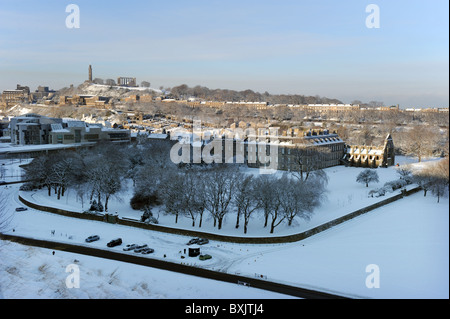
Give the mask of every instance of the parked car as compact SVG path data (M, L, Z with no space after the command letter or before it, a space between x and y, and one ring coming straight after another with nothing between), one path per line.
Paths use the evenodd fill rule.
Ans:
M146 244L141 245L137 246L134 250L134 252L139 253L141 252L149 246Z
M108 247L113 247L118 246L122 244L122 240L121 238L117 238L117 239L112 240L108 243L107 244Z
M189 241L187 244L188 245L196 244L200 239L201 238L194 238L190 240Z
M88 237L84 240L89 243L92 242L99 240L101 238L97 235L93 235Z
M198 240L197 243L199 245L203 245L209 243L209 240L204 238L202 238Z
M205 255L200 255L199 258L199 260L207 260L212 258L212 256L208 254L203 254Z
M144 248L141 253L144 254L149 254L154 252L154 249L150 248L146 247L148 248Z
M127 244L129 245L125 245L127 246L122 249L125 251L130 251L135 249L135 247L136 249L138 245L136 244Z
M26 207L19 207L14 210L18 211L16 212L25 211L28 209Z

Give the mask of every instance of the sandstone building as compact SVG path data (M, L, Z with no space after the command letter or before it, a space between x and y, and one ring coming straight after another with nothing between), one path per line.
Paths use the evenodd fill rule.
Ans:
M395 165L395 153L393 140L390 134L386 138L383 146L351 145L347 147L344 160L345 164L353 166L373 168L380 167L386 167L390 166Z
M30 90L28 86L22 86L18 83L16 89L12 90L4 90L1 95L0 102L0 104L5 106L17 104L15 103L29 103L31 100Z
M177 132L170 133L172 142L179 141L178 159L185 163L229 163L244 164L252 168L264 168L305 173L320 169L344 164L353 166L370 167L374 168L394 165L395 159L393 142L391 136L387 137L385 144L381 147L349 146L334 132L327 130L310 130L306 131L290 130L278 136L278 128L238 128L224 132L181 134Z

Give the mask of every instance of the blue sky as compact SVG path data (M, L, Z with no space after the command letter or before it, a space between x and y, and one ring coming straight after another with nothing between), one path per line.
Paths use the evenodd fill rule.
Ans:
M348 102L358 99L366 102L374 100L406 107L448 107L449 101L449 1L385 0L317 0L291 1L281 0L173 1L122 1L0 0L0 90L14 88L16 84L29 85L33 91L39 84L58 89L71 84L78 85L87 79L88 64L93 64L94 77L115 79L119 76L134 76L139 83L144 80L151 82L152 87L168 87L183 84L240 90L249 89L276 94L294 94L317 95L335 98ZM80 29L68 29L65 24L66 6L73 3L80 7ZM380 7L380 29L366 28L366 6L372 3Z

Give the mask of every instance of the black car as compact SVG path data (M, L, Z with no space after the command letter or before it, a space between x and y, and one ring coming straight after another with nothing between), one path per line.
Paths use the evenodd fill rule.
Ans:
M19 207L14 210L18 211L16 212L25 211L28 209L24 207Z
M101 238L97 235L93 235L88 237L84 240L89 243L92 242L99 240Z
M107 244L108 247L113 247L118 246L122 244L122 240L121 238L117 238L117 239L112 240L108 243Z

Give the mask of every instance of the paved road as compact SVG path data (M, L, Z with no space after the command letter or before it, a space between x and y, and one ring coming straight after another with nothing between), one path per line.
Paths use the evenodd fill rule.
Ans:
M126 254L109 250L56 242L4 234L0 234L0 239L7 240L30 246L35 246L55 250L57 250L103 258L166 270L200 277L232 283L247 285L253 287L302 298L311 299L347 299L346 297L329 293L312 290L253 278L219 272L206 269L189 266L166 261L133 255Z

